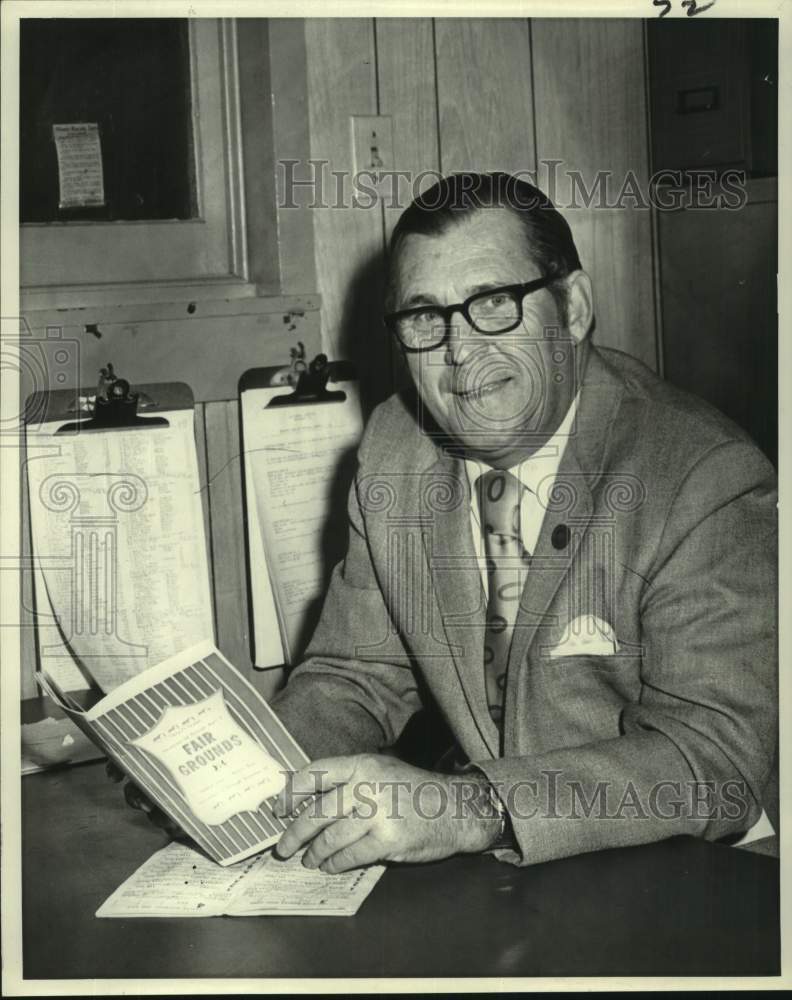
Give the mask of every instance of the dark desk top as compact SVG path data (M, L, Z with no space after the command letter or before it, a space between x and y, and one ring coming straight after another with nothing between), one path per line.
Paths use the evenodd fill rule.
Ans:
M519 869L485 856L457 858L431 865L391 867L354 918L244 918L99 920L93 914L108 895L165 841L163 834L124 804L122 792L105 778L103 765L88 764L23 778L24 976L30 978L502 976L771 975L779 974L778 861L736 849L683 837L638 848L612 850Z

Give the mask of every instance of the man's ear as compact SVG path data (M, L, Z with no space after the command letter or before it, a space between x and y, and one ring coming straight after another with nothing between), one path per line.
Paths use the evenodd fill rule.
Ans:
M591 327L594 315L593 294L592 283L587 273L582 270L576 270L566 277L566 283L568 295L567 310L567 330L580 343L587 335Z

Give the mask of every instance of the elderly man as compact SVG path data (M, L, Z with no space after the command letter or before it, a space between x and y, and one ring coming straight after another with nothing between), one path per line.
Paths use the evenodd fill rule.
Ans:
M272 705L313 760L285 788L278 806L295 817L277 847L286 856L306 845L305 863L333 872L377 861L424 861L491 849L502 859L524 865L580 852L689 834L715 839L738 836L756 822L771 765L776 729L775 644L776 500L773 469L744 433L707 405L673 388L626 354L592 346L593 296L567 224L541 191L506 175L457 174L440 182L406 209L392 234L386 323L404 353L414 389L388 399L371 416L359 452L359 469L349 497L349 543L346 558L335 570L320 621L308 652ZM454 745L442 762L425 771L386 753L422 708L447 724Z

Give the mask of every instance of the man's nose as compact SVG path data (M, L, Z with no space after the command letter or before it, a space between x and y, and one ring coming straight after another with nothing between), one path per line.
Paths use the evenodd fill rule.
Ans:
M476 331L460 311L456 311L450 318L445 345L445 359L447 364L457 366L462 364L477 345Z

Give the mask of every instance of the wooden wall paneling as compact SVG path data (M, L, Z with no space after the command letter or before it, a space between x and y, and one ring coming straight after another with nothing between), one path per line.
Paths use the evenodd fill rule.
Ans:
M291 184L289 179L302 180L310 177L310 142L307 57L304 19L272 18L269 22L269 68L271 91L273 159L277 194L277 234L280 270L280 292L285 295L316 292L318 288L314 247L313 219L310 207L314 194L306 187ZM286 161L298 161L287 165Z
M100 367L112 361L117 373L134 384L183 380L191 386L196 402L236 399L238 379L247 368L289 363L290 348L300 340L312 358L320 349L319 301L317 296L283 297L91 307L30 313L26 317L34 339L53 350L56 337L69 350L72 361L64 367L58 388L96 384ZM32 389L23 370L22 399ZM96 333L85 329L95 325Z
M250 646L245 544L241 484L241 460L239 444L238 405L235 401L210 402L205 406L206 474L205 489L210 512L213 594L218 647L248 679L254 679Z
M390 187L384 187L385 236L389 238L393 227L402 211L416 195L434 183L440 167L438 140L433 21L427 18L381 18L376 21L377 69L380 114L389 116L393 119L394 170L409 172L410 178L399 179L392 199ZM419 176L428 170L429 175L418 183Z
M216 636L218 647L255 687L268 699L283 683L283 670L279 668L263 671L254 668L251 655L251 622L243 496L238 401L211 402L204 406L206 473L204 493L205 505L211 524L209 540Z
M195 404L194 413L194 426L198 471L198 478L203 519L204 535L206 541L207 557L209 567L210 579L214 580L213 555L211 540L212 535L208 485L209 477L207 465L207 445L205 419L206 404L200 402ZM216 608L213 612L213 624L216 635L217 633Z
M652 226L650 209L632 207L634 202L625 198L625 207L572 207L573 201L582 206L583 198L573 194L567 171L581 170L588 191L594 187L597 171L610 171L607 200L616 201L630 170L647 198L649 174L644 50L642 21L623 19L533 19L532 46L536 117L536 147L539 164L538 185L546 190L549 172L556 176L556 203L564 212L572 228L584 268L593 276L597 321L595 342L621 349L657 368L656 329L653 288ZM558 168L542 168L542 161L562 160Z
M434 40L433 21L427 18L379 18L376 23L378 85L380 114L392 116L393 124L394 170L409 172L409 178L400 178L391 189L386 183L383 192L384 234L385 246L400 215L414 197L432 185L440 168L437 119L437 95L435 81ZM390 358L394 388L406 385L409 378L398 345L390 341ZM420 177L425 172L429 172L425 178Z
M322 331L323 344L329 356L349 358L357 363L365 394L364 403L369 404L389 393L390 373L382 363L385 334L381 322L382 278L382 208L378 202L373 207L355 206L352 179L354 171L350 115L372 115L377 112L375 66L374 23L370 18L306 19L305 27L308 79L311 158L327 163L323 170L323 206L312 210L317 278L323 304Z
M535 163L530 25L526 19L502 18L438 18L436 22L436 55L441 167L444 173L466 170L500 170L512 173L535 170Z

